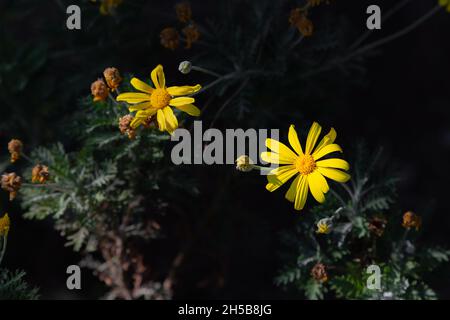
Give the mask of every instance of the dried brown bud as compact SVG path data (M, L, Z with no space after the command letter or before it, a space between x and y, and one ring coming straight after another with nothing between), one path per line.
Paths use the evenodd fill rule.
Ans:
M306 11L299 8L296 8L291 10L289 18L289 22L292 26L296 27L299 31L304 37L308 37L312 35L313 33L314 27L312 22L308 19Z
M10 193L10 201L14 200L15 196L16 197L17 193L21 186L22 182L22 180L20 176L13 172L14 173L6 173L2 175L1 181L1 185L2 189Z
M23 144L20 140L16 139L12 139L8 144L8 150L11 155L11 163L13 163L19 159L20 157L21 151L22 153Z
M93 100L96 101L104 101L108 97L109 91L107 86L103 80L101 79L99 79L92 83L91 88L91 92L94 98Z
M118 69L113 67L109 67L111 68L106 68L103 73L105 79L107 84L112 91L116 90L119 86L123 79L121 77Z
M133 139L136 137L136 133L135 131L130 125L134 118L133 115L129 114L124 116L119 119L119 128L122 134L124 134L128 135L129 139Z
M369 221L368 229L371 232L377 236L380 237L382 236L386 227L387 221L384 217L378 216L374 217Z
M311 270L311 276L317 281L322 282L322 283L327 281L328 280L328 276L327 274L325 265L321 263L317 263Z
M183 23L186 23L190 21L192 16L192 11L189 2L185 1L186 2L181 2L176 4L175 7L176 14L179 21Z
M193 23L183 28L183 30L182 31L186 38L186 49L190 49L191 48L193 43L197 41L198 41L199 37L200 37L200 33L197 27L194 23Z
M170 28L166 28L161 31L160 36L162 46L168 49L175 50L179 45L179 36L178 31L174 28L168 27Z
M49 178L49 170L47 166L39 164L37 164L32 170L32 183L45 183Z
M414 228L418 231L422 224L422 220L420 216L411 211L409 211L404 213L403 218L402 226L407 229Z

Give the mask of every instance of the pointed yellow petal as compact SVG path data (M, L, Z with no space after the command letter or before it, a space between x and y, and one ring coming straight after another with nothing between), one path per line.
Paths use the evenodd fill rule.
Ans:
M145 119L153 115L157 112L157 109L147 109L143 110L140 110L136 113L135 118L137 117L140 118Z
M179 97L170 100L169 105L172 106L176 107L186 105L191 104L196 101L194 100L196 99L189 97Z
M308 134L306 144L305 150L305 154L309 155L312 151L313 150L316 143L321 132L321 126L316 122L314 122L311 127Z
M344 172L337 169L327 168L322 167L318 167L316 170L326 177L327 177L338 182L344 183L348 181L350 179L350 175Z
M348 162L342 159L334 158L330 159L322 160L316 162L316 165L319 167L333 168L345 170L349 170L349 166L350 167Z
M277 173L278 174L271 174L267 176L268 182L267 186L266 184L266 189L271 192L275 191L277 189L285 183L298 172L297 170L293 169L293 166L285 166L275 169Z
M290 186L290 187L286 193L285 196L286 199L291 202L294 202L295 200L297 189L298 183L301 177L300 173L293 181Z
M314 160L317 160L330 153L335 152L337 151L342 152L342 150L340 146L336 144L329 144L329 145L322 147L319 151L312 154Z
M186 105L176 106L176 108L192 116L199 116L201 112L199 108L198 108L192 104L188 104Z
M282 155L272 152L262 152L261 155L261 159L266 162L274 164L291 164L294 162L289 158L287 158Z
M146 109L151 108L151 103L149 101L141 103L132 105L129 106L129 111L132 112L140 110L142 110Z
M287 146L280 142L270 138L268 138L265 143L267 148L271 149L273 152L278 153L280 154L280 158L284 158L289 160L292 164L297 158L297 155L290 149Z
M166 122L166 127L170 133L171 133L178 128L178 123L177 119L172 110L170 107L165 107L163 110Z
M130 82L133 87L137 90L147 93L151 94L152 93L154 89L149 85L142 81L137 78L132 78Z
M180 96L189 95L197 92L201 89L201 85L197 84L196 86L176 86L168 87L167 90L170 95L175 96Z
M294 209L297 210L301 210L303 209L306 202L307 197L308 193L308 184L306 176L302 175L301 175L299 180L298 182L295 199L294 204Z
M314 152L318 152L321 148L327 145L334 143L335 140L337 136L337 134L333 127L331 128L328 134L324 136L317 146Z
M164 74L162 65L158 65L151 73L151 78L153 83L156 88L165 88L165 76Z
M303 151L294 125L291 125L289 129L288 139L291 146L298 155L303 155Z
M130 92L128 93L123 93L117 96L116 100L119 101L124 101L130 103L139 103L147 101L150 101L150 95L145 93L138 93Z
M135 117L130 124L131 128L136 129L142 122L142 118L137 118Z
M166 122L165 118L164 113L160 108L157 112L157 121L159 126L159 130L161 131L165 131L166 129Z
M323 203L325 201L324 190L328 190L329 188L327 183L323 176L317 170L307 176L309 187L313 196L319 203Z

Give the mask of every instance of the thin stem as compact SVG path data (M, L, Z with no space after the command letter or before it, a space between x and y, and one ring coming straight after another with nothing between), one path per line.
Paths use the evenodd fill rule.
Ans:
M367 51L372 50L380 46L390 42L399 38L407 34L415 29L430 18L440 10L442 6L438 5L431 9L431 10L413 23L405 28L391 35L384 38L362 47L346 57L342 62L349 60L355 56L359 55Z
M217 78L220 78L224 76L217 73L201 67L196 66L192 66L191 69L192 70L201 72L206 74L211 75Z
M398 11L411 1L412 0L403 0L403 1L399 3L392 8L386 13L382 15L382 23L384 23ZM356 49L357 47L373 33L373 30L370 30L366 32L359 38L350 46L350 50Z

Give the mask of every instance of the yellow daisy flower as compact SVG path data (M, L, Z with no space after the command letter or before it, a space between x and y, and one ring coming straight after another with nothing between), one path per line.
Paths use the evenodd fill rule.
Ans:
M336 131L332 128L328 134L316 145L318 139L322 129L318 123L314 122L310 129L307 138L304 152L297 135L294 125L290 126L288 138L293 151L284 144L272 139L266 139L266 146L273 152L263 152L261 155L262 160L274 164L280 164L281 166L272 170L268 176L268 183L265 188L272 193L294 176L296 176L285 196L287 200L294 203L294 208L301 211L304 208L309 190L313 196L320 204L326 200L324 194L329 191L329 187L325 177L342 183L350 180L350 175L342 171L349 169L349 164L344 160L336 158L321 160L324 156L337 151L342 152L341 147L334 143L336 136Z
M116 101L124 101L131 104L129 107L130 112L137 112L131 124L132 129L140 125L145 124L148 118L156 114L156 118L159 126L160 131L166 131L172 134L174 130L178 128L178 122L171 107L174 107L193 116L200 116L200 110L194 104L195 98L186 96L197 92L201 89L201 85L189 86L177 86L167 87L162 65L158 65L151 73L151 78L155 88L136 78L131 79L131 85L137 90L141 91L141 93L132 92L119 94Z

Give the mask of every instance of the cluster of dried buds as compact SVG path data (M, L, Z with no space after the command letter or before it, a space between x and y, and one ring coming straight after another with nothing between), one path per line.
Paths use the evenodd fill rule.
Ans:
M109 67L104 70L103 75L104 79L100 78L95 81L91 84L91 92L94 101L105 101L108 97L110 91L116 91L123 79L122 78L118 69L113 67Z
M181 31L185 38L186 45L185 48L189 50L192 46L192 44L199 40L200 36L200 32L196 24L192 19L192 10L189 2L180 2L175 5L175 10L177 17L178 21L185 25ZM173 50L178 49L180 42L180 35L176 28L172 27L167 27L162 30L160 34L160 41L162 46L168 49Z

